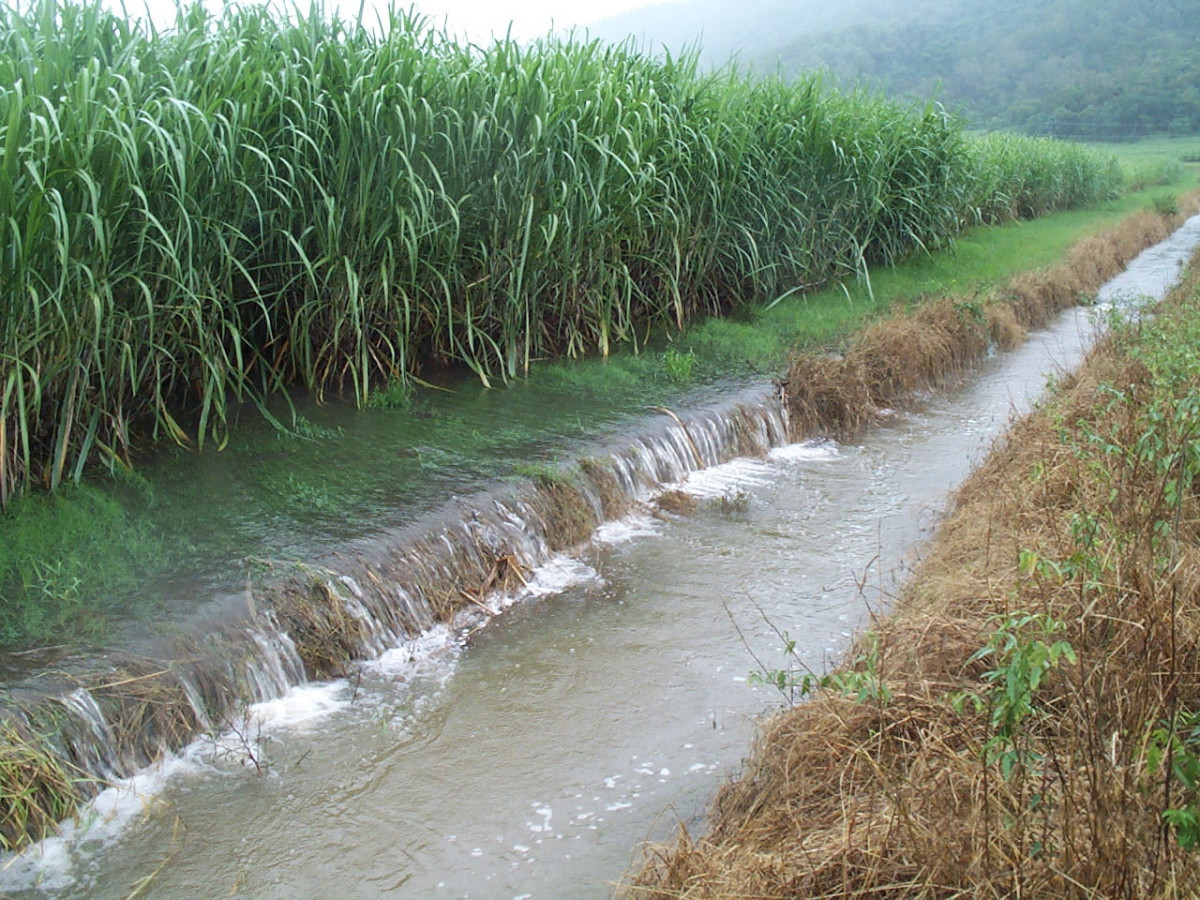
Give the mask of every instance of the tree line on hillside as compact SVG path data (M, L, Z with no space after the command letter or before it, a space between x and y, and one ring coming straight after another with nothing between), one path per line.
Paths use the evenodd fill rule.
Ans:
M838 81L874 84L890 94L927 98L934 95L981 127L1014 127L1031 133L1086 140L1132 139L1149 133L1200 133L1200 5L1185 0L1014 0L1005 4L960 3L943 18L858 24L832 33L806 36L749 56L759 68L779 68L786 76L822 66Z

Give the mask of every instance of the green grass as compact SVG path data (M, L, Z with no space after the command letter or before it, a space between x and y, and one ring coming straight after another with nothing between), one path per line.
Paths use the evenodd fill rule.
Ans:
M164 549L162 539L134 512L139 504L88 485L68 487L54 495L35 494L16 499L0 516L0 645L93 641L105 637L107 626L102 608L120 608L120 601L97 604L97 595L119 598L132 593L134 573Z
M1195 180L1200 174L1200 135L1186 137L1180 136L1163 136L1125 143L1085 145L1097 152L1108 152L1116 157L1125 171L1127 183L1131 186L1141 188L1158 186L1165 187L1184 179Z

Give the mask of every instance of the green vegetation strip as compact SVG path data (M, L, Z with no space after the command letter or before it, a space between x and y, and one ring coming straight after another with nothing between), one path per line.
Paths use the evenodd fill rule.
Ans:
M653 348L614 354L606 361L583 359L539 364L514 394L536 393L538 409L555 409L538 420L554 429L557 415L574 416L577 409L686 405L688 393L734 379L779 377L795 349L844 350L855 332L878 315L946 294L973 309L998 286L1030 267L1058 263L1075 243L1148 207L1168 186L1131 194L1082 210L1056 213L1033 220L968 229L948 248L913 258L894 268L872 268L869 285L854 279L813 294L790 297L772 307L697 322L667 344L657 340ZM19 647L111 639L114 621L162 613L155 597L139 593L139 585L160 571L174 571L199 554L215 559L257 553L252 536L223 523L221 508L206 509L203 492L164 502L171 478L150 466L112 485L99 479L50 494L34 492L11 501L0 514L0 645ZM345 455L341 435L299 418L293 439L279 432L253 442L244 430L223 454L228 472L252 462L251 473L271 486L246 500L269 512L277 502L280 522L317 502L332 515L355 515L350 491L372 489L368 475L333 464L332 453ZM521 430L522 413L508 411L505 427L478 428L479 417L515 398L488 391L487 405L452 415L441 391L410 400L404 392L400 411L371 414L396 419L408 408L426 417L406 421L425 426L414 439L424 452L499 478L512 467L501 462L508 443L519 449L524 460L530 445L546 439L531 425ZM195 547L184 529L199 509L205 528L232 535L222 546ZM335 497L315 493L303 476L311 470L340 479ZM404 471L393 465L388 478L401 478Z
M1200 580L1200 316L1200 257L1186 280L1151 320L1121 324L1045 407L1018 425L961 490L951 514L892 614L877 620L844 665L827 676L790 666L758 676L802 702L768 722L742 778L721 791L712 810L710 834L653 851L627 894L643 898L772 897L1192 897L1200 885Z
M483 48L459 46L411 16L392 12L376 31L315 12L278 19L261 7L229 8L215 19L199 5L179 8L175 29L156 34L91 3L42 1L0 12L0 218L6 236L0 269L0 502L33 482L56 488L97 462L126 467L141 435L187 443L226 440L233 405L296 387L368 399L373 389L432 365L465 364L485 380L517 376L536 358L609 351L659 325L679 328L695 317L794 291L947 245L965 225L1092 203L1116 192L1120 175L1113 160L1067 144L1006 137L971 142L935 105L911 110L868 94L833 94L815 76L793 83L698 73L694 58L651 58L626 47L548 39L526 47L506 40Z

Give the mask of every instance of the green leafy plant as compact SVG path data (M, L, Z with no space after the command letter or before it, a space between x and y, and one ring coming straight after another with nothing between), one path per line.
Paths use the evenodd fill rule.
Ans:
M569 477L560 466L552 463L540 461L518 463L514 468L517 477L528 479L542 485L549 486L565 483L569 481Z
M320 441L333 439L341 436L345 433L341 427L332 428L320 425L302 415L296 414L291 429L281 429L276 432L278 439L297 439L309 441Z
M1192 850L1200 846L1200 711L1179 711L1171 721L1165 721L1151 733L1146 750L1146 765L1149 778L1164 777L1165 800L1162 818L1171 828L1180 847L1186 850ZM1176 802L1174 787L1181 795Z
M836 92L815 75L792 81L701 71L697 53L660 57L623 45L555 38L464 47L414 13L389 9L375 28L326 14L320 4L282 14L260 5L180 6L174 27L153 31L93 0L35 0L0 10L0 221L10 224L0 277L0 506L32 484L57 489L99 463L124 468L148 441L224 445L240 404L306 391L402 406L405 384L424 363L466 366L486 384L526 374L533 360L637 346L656 327L677 329L739 301L782 296L799 284L865 275L866 269L950 244L964 225L1091 202L1109 189L1105 158L1065 144L1015 137L971 141L936 103L914 110L867 92ZM693 360L681 353L668 363L670 378L689 378Z
M864 638L867 649L855 658L851 664L834 671L819 675L803 664L796 652L796 641L782 631L784 655L792 659L792 664L784 668L752 670L747 679L751 685L773 687L793 705L821 690L833 691L843 696L852 697L858 702L889 703L892 696L880 673L880 660L877 642L871 634Z
M669 347L664 354L664 361L668 377L672 382L681 383L691 379L696 357L693 351L682 352L674 347Z
M1175 216L1179 214L1178 200L1174 194L1163 194L1154 197L1151 202L1152 209L1157 213L1164 216Z
M413 404L413 386L410 380L396 378L387 382L385 386L373 389L369 395L366 405L370 408L379 409L390 409L409 410Z
M1009 781L1026 770L1040 758L1032 749L1027 723L1047 713L1038 701L1038 693L1048 675L1063 664L1075 664L1077 660L1074 648L1069 641L1054 638L1065 629L1065 624L1045 614L1026 612L993 617L994 628L986 644L973 654L968 662L991 661L994 667L981 674L985 689L960 693L950 697L954 708L960 713L969 708L988 715L993 732L983 749L985 762L999 764L1003 777ZM1022 567L1029 572L1044 562L1031 554L1022 558Z

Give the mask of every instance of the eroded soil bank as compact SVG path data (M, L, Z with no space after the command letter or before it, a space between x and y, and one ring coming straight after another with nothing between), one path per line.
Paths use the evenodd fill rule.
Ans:
M791 672L791 683L810 697L764 724L743 775L718 793L703 838L681 833L671 846L652 848L625 896L642 898L761 897L1191 897L1200 883L1200 866L1193 852L1200 830L1200 604L1200 501L1196 481L1200 471L1200 271L1196 265L1151 321L1119 325L1042 409L1018 424L958 492L954 508L890 615L875 622L834 676L816 681ZM854 350L835 365L850 367Z

